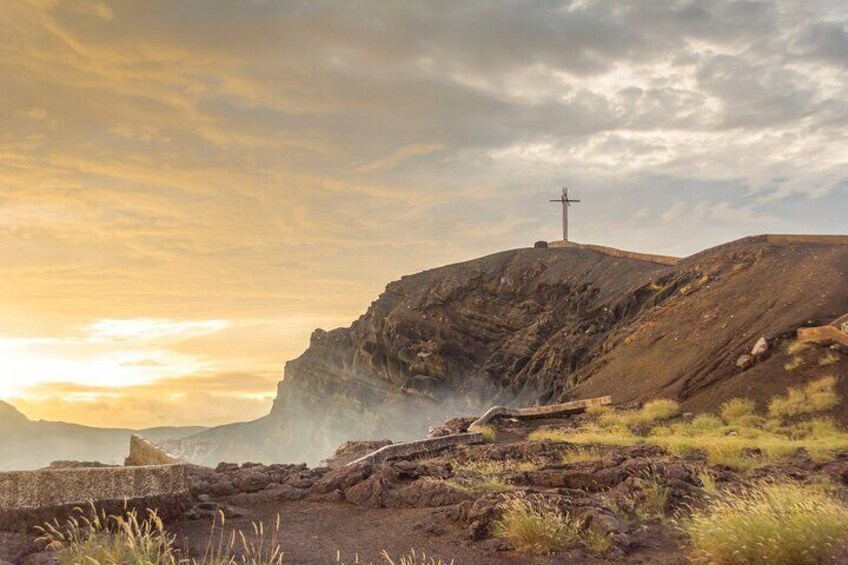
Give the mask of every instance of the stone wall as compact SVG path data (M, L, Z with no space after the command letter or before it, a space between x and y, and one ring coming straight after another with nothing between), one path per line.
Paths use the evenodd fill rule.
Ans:
M125 461L125 466L165 465L183 463L180 459L142 437L136 435L132 435L130 441L130 452Z
M567 248L571 247L590 250L609 256L636 260L671 266L675 265L679 262L679 258L670 256L632 252L610 247L588 244L581 244L573 242L560 240L549 242L547 247L554 248Z
M135 509L143 514L148 509L154 509L162 519L177 517L189 504L189 465L180 463L159 464L168 456L141 438L135 438L129 459L154 461L158 464L121 467L71 467L0 473L0 530L25 530L52 520L62 521L81 507L92 505L107 513L117 513L125 509Z

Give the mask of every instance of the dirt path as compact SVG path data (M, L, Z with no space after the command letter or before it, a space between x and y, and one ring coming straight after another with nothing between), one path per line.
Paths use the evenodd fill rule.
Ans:
M290 503L255 506L244 517L227 520L227 527L252 532L251 522L262 521L266 526L273 523L278 513L281 519L281 542L288 564L301 565L370 564L385 565L380 555L384 548L395 558L405 555L413 548L448 563L453 560L456 565L528 565L558 563L580 564L604 564L613 562L592 558L581 552L547 557L533 557L486 550L485 545L465 540L461 531L450 531L440 536L428 535L423 526L434 509L368 509L340 503L292 502ZM172 530L192 551L202 553L210 534L210 523L206 519L175 524ZM676 551L669 552L666 543L660 543L661 547L646 547L628 556L627 563L646 563L681 564L689 562ZM337 561L337 552L341 552L341 561Z

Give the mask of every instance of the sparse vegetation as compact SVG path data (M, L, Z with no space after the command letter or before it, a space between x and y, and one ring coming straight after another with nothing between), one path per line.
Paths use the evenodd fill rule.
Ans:
M811 414L828 410L839 403L839 397L835 391L836 378L832 376L827 376L809 383L803 388L790 388L785 395L773 398L769 405L769 415L775 418L796 416L803 414Z
M565 464L573 464L600 460L602 456L599 450L595 448L586 448L580 447L575 449L571 449L564 452L561 458L561 462Z
M55 552L57 561L63 565L76 565L82 563L97 565L132 563L142 565L175 565L179 562L174 554L173 539L165 530L162 522L154 511L142 520L134 510L125 516L109 516L97 511L92 505L88 514L80 508L63 526L57 522L49 523L40 528L40 540L47 549Z
M581 539L582 525L580 521L554 508L549 508L541 501L517 497L508 499L503 505L504 512L502 518L494 524L493 535L508 540L517 551L542 555L578 546Z
M494 427L487 425L482 425L478 426L472 426L468 431L473 432L481 433L484 441L488 443L494 443L497 438L497 433Z
M784 369L787 371L793 371L800 367L803 363L803 359L799 356L794 356L791 360L784 365Z
M556 429L546 428L534 431L528 436L531 441L567 442L580 445L623 445L648 444L661 446L673 455L688 456L698 452L706 453L708 465L728 467L737 470L746 470L792 454L802 447L815 459L824 461L831 458L834 451L848 450L848 434L839 428L833 420L816 420L789 425L783 424L782 417L791 414L812 413L830 408L838 402L838 397L834 391L835 378L829 377L809 383L804 389L791 389L770 403L770 420L757 415L755 403L746 399L731 399L721 406L721 418L708 414L699 415L690 422L668 422L664 420L653 420L653 424L643 424L652 420L638 412L610 412L603 415L598 423L589 423L577 429ZM665 416L673 412L673 407L658 411L654 406L648 414ZM640 429L633 429L632 422L643 423Z
M796 356L801 354L810 349L811 345L807 342L803 342L795 340L789 343L786 347L786 352L792 356Z
M150 565L283 565L283 554L278 542L280 535L280 522L278 516L273 529L267 531L263 523L253 523L251 536L237 529L225 532L223 515L212 527L212 535L201 559L181 558L176 550L174 537L167 533L162 522L156 513L152 511L142 520L134 510L123 516L107 516L92 505L87 513L81 509L64 524L56 522L46 524L39 529L41 534L40 540L49 550L54 551L58 562L63 565L113 565L117 564Z
M823 367L832 365L838 362L840 358L835 352L831 351L827 351L818 361L818 365Z
M821 486L808 486L791 483L761 483L737 493L727 493L711 498L703 509L695 509L682 527L690 535L697 559L714 564L795 565L822 563L832 559L848 539L848 507Z
M743 418L754 415L756 408L754 402L748 399L734 398L723 403L720 408L720 412L721 416L726 422L731 423Z
M407 554L398 558L394 558L384 549L381 555L385 561L385 565L454 565L454 559L448 562L437 558L427 556L426 552L423 551L417 552L413 549Z
M597 555L605 555L613 545L613 540L611 534L600 529L599 528L590 526L582 535L583 542L588 550Z

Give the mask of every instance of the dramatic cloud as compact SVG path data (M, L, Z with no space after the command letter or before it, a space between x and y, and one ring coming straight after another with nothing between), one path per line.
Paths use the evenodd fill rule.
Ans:
M184 394L180 418L207 421L208 398L179 384L203 375L262 375L262 391L235 376L226 381L233 393L261 399L251 410L235 402L212 420L254 415L264 410L285 362L305 346L312 327L346 324L362 311L388 280L416 270L558 236L559 211L546 201L566 182L584 202L573 210L572 235L576 240L679 255L753 232L844 232L848 193L848 6L837 0L630 2L578 0L557 2L229 2L32 0L4 3L0 34L0 336L6 344L0 364L0 392L27 389L47 407L51 382L90 387L74 398L103 401L102 380L73 376L132 362L120 386ZM121 411L77 410L89 422L121 425ZM143 403L133 408L133 421L169 411ZM64 350L34 351L23 340L47 340ZM43 379L45 358L68 373ZM126 389L112 406L130 408Z

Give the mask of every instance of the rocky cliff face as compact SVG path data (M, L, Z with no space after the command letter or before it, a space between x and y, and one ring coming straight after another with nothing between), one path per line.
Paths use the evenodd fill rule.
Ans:
M783 369L784 354L778 351L742 375L734 363L762 335L775 347L800 325L828 321L848 311L848 246L742 240L668 265L609 255L584 248L526 249L506 252L405 277L391 285L350 328L314 332L308 350L287 365L271 415L254 422L218 428L166 447L201 462L214 463L220 460L319 461L345 440L390 438L399 440L423 437L428 426L452 416L474 414L493 404L525 405L572 397L611 394L617 402L672 395L693 409L711 409L730 395L767 395L817 371L812 365L788 376Z

